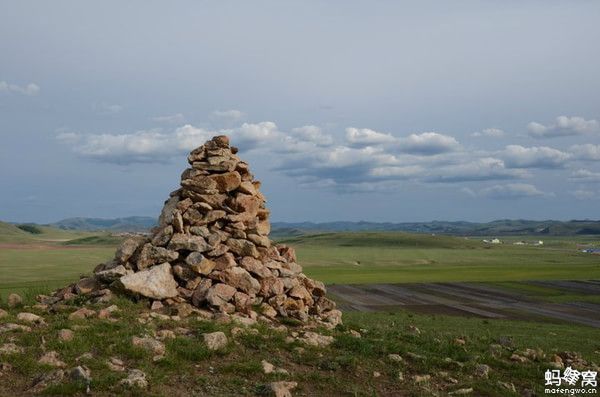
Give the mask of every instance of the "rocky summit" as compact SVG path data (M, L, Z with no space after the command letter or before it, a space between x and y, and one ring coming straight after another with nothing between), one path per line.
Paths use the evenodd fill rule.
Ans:
M324 284L307 277L302 271L293 248L276 244L269 239L270 226L265 197L260 192L260 182L254 179L247 164L237 156L238 149L230 145L228 136L217 136L191 152L188 157L189 167L182 173L180 188L171 193L160 215L159 224L148 237L129 238L117 249L114 259L95 268L94 274L45 298L47 304L84 295L94 301L109 300L112 293L124 293L137 297L147 298L151 307L174 312L179 315L188 315L195 312L205 317L233 316L276 323L281 318L292 318L304 323L314 323L332 328L341 322L341 312L336 309L335 303L327 298Z

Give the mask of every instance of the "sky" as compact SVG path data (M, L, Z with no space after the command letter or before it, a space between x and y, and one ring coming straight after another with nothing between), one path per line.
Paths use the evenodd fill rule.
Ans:
M524 219L598 219L600 199L600 2L596 1L320 1L285 2L277 1L64 1L0 1L0 220L46 223L77 216L92 217L157 216L168 193L177 188L189 151L215 135L227 134L262 184L274 221L402 221Z

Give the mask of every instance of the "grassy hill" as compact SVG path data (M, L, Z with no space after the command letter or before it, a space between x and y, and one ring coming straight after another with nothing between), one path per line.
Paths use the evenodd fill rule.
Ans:
M62 230L51 226L33 225L29 224L25 225L16 225L3 222L0 222L0 243L16 243L20 244L27 243L54 242L59 242L88 236L92 233L81 231Z
M393 223L362 222L329 222L321 223L303 222L297 223L273 222L273 229L274 233L281 236L290 236L297 235L302 232L345 232L350 231L354 232L375 231L398 231L422 233L429 233L468 236L504 236L513 235L562 236L591 235L600 235L600 221L590 220L576 220L566 221L544 220L540 221L530 220L514 220L506 219L483 223L459 221L455 222L441 221Z
M104 231L122 231L133 232L146 231L155 226L157 222L157 219L152 217L132 216L129 217L109 219L99 218L87 218L81 217L64 219L51 225L58 228L66 230Z

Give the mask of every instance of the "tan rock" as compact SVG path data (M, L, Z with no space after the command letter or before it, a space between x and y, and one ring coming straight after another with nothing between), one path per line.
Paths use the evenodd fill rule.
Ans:
M20 295L19 295L15 293L12 293L8 295L7 299L7 303L9 308L14 308L23 304L23 300Z
M5 354L3 355L20 354L24 353L24 348L17 345L13 343L6 343L2 345L0 345L0 355Z
M138 294L153 299L159 299L172 298L178 296L177 288L178 284L173 277L171 270L171 266L167 263L163 263L162 265L158 265L146 270L140 271L136 273L121 277L119 282L125 290L131 293Z
M195 306L200 307L207 299L208 292L212 285L212 279L201 279L198 285L195 289L192 295L192 304ZM216 299L218 291L213 291L214 297L211 297L212 300ZM218 298L224 302L227 300Z
M72 330L68 329L60 329L58 333L58 339L61 341L66 342L71 341L74 337L74 333Z
M213 248L207 243L205 239L199 236L176 233L172 237L167 247L171 250L186 250L191 251L204 252Z
M168 249L161 247L154 247L151 243L147 243L142 247L140 251L136 256L134 260L137 266L138 270L142 270L157 264L166 262L170 262L175 260L179 257L179 253L176 251Z
M251 242L247 240L241 239L236 239L232 238L227 240L226 244L230 249L234 253L240 256L251 256L257 258L259 257L259 253L256 249L256 246Z
M167 245L170 239L174 232L173 227L172 225L168 225L162 228L161 228L159 232L152 238L151 243L153 245L157 247L161 246L163 247Z
M66 364L62 361L61 361L57 352L55 351L50 351L46 353L38 360L38 363L45 365L48 365L53 367L62 368L66 367Z
M122 385L129 387L134 387L143 389L148 387L148 382L145 373L138 369L129 370L127 378L123 379L119 382Z
M0 319L8 316L8 312L4 311L6 310L0 309Z
M115 258L119 263L123 263L127 262L141 244L143 240L139 238L129 238L124 240L121 244L117 249L115 256Z
M41 317L35 314L26 312L22 312L17 315L17 320L33 324L45 324L44 319Z
M96 312L93 310L84 307L77 310L69 315L69 320L74 320L83 319L95 316Z
M256 275L260 278L264 278L273 277L273 274L269 268L263 265L263 263L257 259L250 256L244 256L240 262L240 266L252 274Z
M300 340L305 343L312 346L321 347L325 347L334 342L334 338L331 336L322 335L318 333L310 331L306 331Z
M155 339L148 337L135 337L135 335L132 339L132 345L140 347L150 352L155 355L160 356L164 355L166 351L165 345L161 342Z
M0 334L10 332L30 332L32 331L31 327L19 324L11 323L3 323L1 324L0 325Z
M236 291L237 290L233 287L226 284L220 283L214 285L208 289L206 296L207 302L211 305L219 307L230 301L233 297Z
M203 334L204 342L209 350L218 350L223 348L227 346L228 341L226 336L223 332L217 331L219 332L207 333Z
M110 357L106 362L107 367L112 371L117 372L124 372L125 370L125 365L123 361L116 357Z
M239 173L235 171L231 171L233 172L228 172L221 174L210 175L209 178L213 179L216 183L218 192L224 193L232 191L236 189L240 186L241 182L241 178Z
M233 267L237 265L235 259L235 258L232 253L228 252L227 252L222 255L217 257L213 260L215 264L215 270L220 270L218 271L224 270L228 268Z
M231 286L248 294L254 295L260 291L261 287L259 282L254 278L244 269L240 267L233 267L225 270L221 272L220 280L225 283Z
M118 312L119 310L118 306L114 305L112 305L108 307L100 310L98 313L98 318L103 319L105 319L110 318L111 314Z
M270 394L275 397L292 397L291 391L298 386L298 382L286 381L276 381L278 382L273 382L268 385L269 387Z
M199 252L191 252L186 258L186 262L194 272L203 275L207 275L215 268L216 264L214 261L209 259L205 257Z
M87 277L79 280L75 285L75 292L78 294L88 294L95 290L100 289L100 285L98 281L95 277Z

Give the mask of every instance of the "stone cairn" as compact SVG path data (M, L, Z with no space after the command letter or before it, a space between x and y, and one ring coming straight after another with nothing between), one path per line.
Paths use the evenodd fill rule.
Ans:
M187 315L195 312L206 317L230 316L276 322L282 318L292 318L304 323L313 323L333 327L341 322L341 312L337 310L334 302L325 297L326 290L323 283L309 278L303 274L293 248L270 241L269 211L265 205L265 197L259 192L260 182L255 180L247 164L236 155L238 149L229 145L229 137L217 136L191 152L188 158L191 168L186 169L181 176L181 187L169 195L159 219L159 224L148 237L128 238L118 248L113 260L97 266L92 277L83 278L77 283L56 292L53 297L46 297L48 304L84 295L96 301L109 300L113 291L125 292L131 295L151 299L151 308L165 310L171 308L176 314Z

